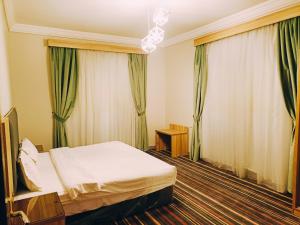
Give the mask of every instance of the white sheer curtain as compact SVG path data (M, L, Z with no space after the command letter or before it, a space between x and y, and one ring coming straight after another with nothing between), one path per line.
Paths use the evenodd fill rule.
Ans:
M202 128L203 141L202 158L233 171L241 177L251 174L255 174L258 182L281 192L286 191L287 183L291 124L291 120L285 107L277 66L275 43L277 29L276 24L246 33L228 38L209 44L207 49L208 59L208 83L203 115Z
M79 50L78 53L79 75L78 91L74 110L70 118L67 122L67 133L70 146L84 145L109 141L116 140L122 141L133 146L135 142L135 132L136 112L132 98L129 80L128 63L128 54L126 54L95 51Z

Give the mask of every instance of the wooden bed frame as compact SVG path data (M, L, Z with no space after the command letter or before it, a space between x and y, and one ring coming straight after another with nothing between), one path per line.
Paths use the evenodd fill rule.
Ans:
M120 217L127 216L153 208L168 204L172 202L173 185L163 189L134 199L124 201L113 205L102 207L98 209L71 216L67 218L68 224L79 224L79 220L87 224L95 222L106 222ZM16 109L12 108L4 117L1 124L1 150L3 162L3 168L5 188L5 200L7 211L7 220L9 221L11 216L21 216L24 221L29 220L22 211L13 212L13 207L14 197L16 193L14 182L17 182L16 174L14 175L17 165L17 158L19 146L18 129L18 125Z
M9 126L18 126L17 115L16 109L14 107L3 117L1 124L1 153L3 170L4 186L5 200L5 204L7 216L6 215L8 223L11 217L20 216L25 223L29 221L27 217L24 212L20 211L13 211L13 205L16 188L17 177L13 175L17 173L17 161L19 140L18 131L18 127L14 130L17 132L17 136L13 136L14 131L12 133ZM12 151L12 145L13 147L14 151ZM14 144L11 140L13 140Z

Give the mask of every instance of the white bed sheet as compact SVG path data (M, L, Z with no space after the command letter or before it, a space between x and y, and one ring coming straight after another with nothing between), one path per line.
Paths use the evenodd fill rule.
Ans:
M61 150L55 149L50 150L51 159L62 182L66 190L72 199L77 198L81 194L100 191L104 194L119 193L134 191L144 188L154 187L166 184L171 185L175 183L176 175L176 167L170 165L154 157L124 143L118 141L114 141L94 145L84 146Z
M95 175L102 174L99 178L99 190L86 193L79 193L75 199L68 193L65 183L61 179L61 174L57 173L57 164L64 164L57 161L53 164L53 156L51 157L49 153L39 153L38 167L43 178L43 184L42 191L38 192L23 192L17 194L14 200L18 200L53 192L58 192L61 201L67 216L109 205L131 199L157 191L174 184L176 180L176 167L170 165L158 159L120 142L109 142L100 144L78 147L72 149L74 155L84 158L90 163L92 158L98 157L97 162L99 166L92 174ZM69 153L66 148L62 148L54 151L61 150L67 152L66 157ZM90 152L97 151L93 157ZM97 154L102 151L102 158Z
M46 194L48 193L57 192L61 196L66 194L64 187L60 180L52 163L50 156L48 152L43 152L45 153L39 153L38 156L37 165L39 173L40 172L42 183L42 190L40 191L32 192L27 190L19 191L15 197L14 196L15 201L40 195Z

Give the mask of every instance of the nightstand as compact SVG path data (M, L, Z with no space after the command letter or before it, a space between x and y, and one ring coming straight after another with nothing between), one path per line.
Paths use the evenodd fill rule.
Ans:
M35 146L37 149L39 153L40 153L44 152L44 148L43 145L35 145Z
M25 199L14 202L13 207L14 211L18 211L20 210L24 212L28 217L30 221L29 225L65 225L65 214L61 203L59 197L57 193L52 193ZM11 225L20 225L25 224L21 222L20 217L12 217L11 220Z
M182 156L184 155L188 155L188 127L180 125L174 124L170 124L169 128L165 129L156 130L156 150L161 151L159 150L167 149L171 149L171 156L174 157Z

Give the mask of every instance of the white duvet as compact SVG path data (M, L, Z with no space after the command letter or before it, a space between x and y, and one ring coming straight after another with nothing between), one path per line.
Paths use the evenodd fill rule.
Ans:
M160 185L166 187L174 184L176 180L176 167L170 165L135 148L121 142L110 142L86 146L77 147L73 148L55 149L50 150L51 159L65 189L73 200L81 194L99 191L110 193L120 193L133 191L145 188L156 187Z

